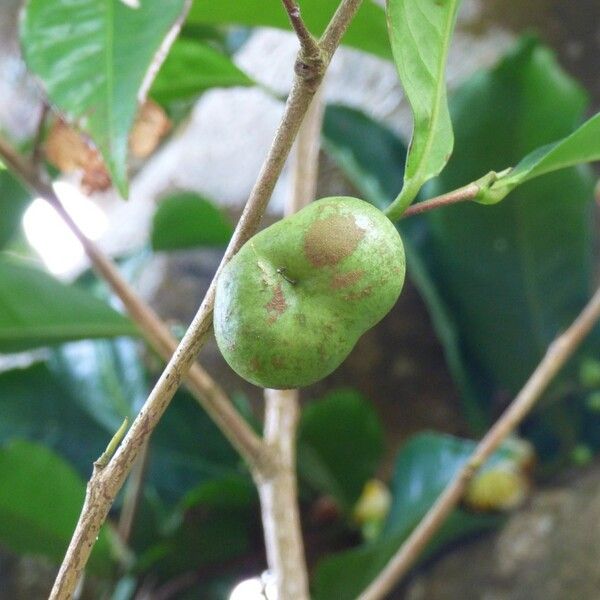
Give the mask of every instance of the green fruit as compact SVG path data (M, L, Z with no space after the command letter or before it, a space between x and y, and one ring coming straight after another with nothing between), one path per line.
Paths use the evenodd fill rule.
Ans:
M404 250L399 234L388 218L380 211L364 201L349 197L333 197L315 201L297 213L274 224L250 239L222 271L217 284L214 317L215 336L222 354L234 371L247 380L263 387L284 389L306 386L327 376L345 359L361 335L384 317L396 302L403 285L405 270Z

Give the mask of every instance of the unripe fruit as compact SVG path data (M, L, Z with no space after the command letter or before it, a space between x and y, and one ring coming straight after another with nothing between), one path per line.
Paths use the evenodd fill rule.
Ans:
M345 359L361 335L384 317L396 302L404 283L405 263L403 246L396 228L381 211L361 200L348 197L333 197L315 201L297 213L278 222L256 235L246 243L222 271L217 284L214 312L214 326L217 343L226 361L243 378L262 387L285 389L306 386L327 376Z

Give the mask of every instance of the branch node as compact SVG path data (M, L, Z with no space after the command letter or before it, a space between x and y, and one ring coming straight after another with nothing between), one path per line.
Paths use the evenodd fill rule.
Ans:
M299 53L294 66L294 71L297 76L302 79L309 91L315 93L319 86L323 78L326 67L326 63L320 51L310 55L302 50Z

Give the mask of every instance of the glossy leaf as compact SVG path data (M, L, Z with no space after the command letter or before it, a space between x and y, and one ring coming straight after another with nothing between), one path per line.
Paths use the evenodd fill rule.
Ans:
M211 246L223 246L227 244L233 232L233 228L230 221L221 210L208 200L193 193L181 193L169 197L162 200L154 216L151 235L152 247L156 251L185 249L189 248Z
M492 204L501 200L518 186L532 179L551 172L584 163L600 160L600 112L582 125L573 133L562 140L537 149L520 161L517 166L504 176L500 178L483 194L478 197L478 201L487 204Z
M400 451L397 457L392 485L393 501L388 520L381 536L372 542L351 550L324 559L317 568L315 576L315 599L320 600L331 598L338 600L350 600L357 597L387 563L467 459L474 447L474 442L432 432L415 435ZM499 519L495 516L472 514L461 509L456 509L429 545L420 560L426 559L446 544L497 525ZM511 456L509 448L497 452L487 464L488 468L498 461Z
M453 148L453 132L448 108L445 76L446 60L455 24L460 0L387 0L387 19L392 50L400 79L412 110L414 122L412 140L410 146L402 191L387 212L392 220L396 220L414 199L425 182L439 173L447 163Z
M16 233L19 229L21 218L32 197L24 187L15 179L11 173L0 165L0 206L2 207L0 213L0 250L13 239Z
M75 286L62 284L43 271L24 261L6 256L0 256L0 352L8 353L79 339L135 335L136 331L132 323L122 315L94 296Z
M210 4L202 0L195 0L187 22L194 24L234 24L252 27L260 26L290 29L288 17L280 2L272 0L240 2L236 0L222 0L216 3ZM383 58L392 58L387 37L384 11L372 0L365 0L351 24L343 39L344 44L374 54ZM308 27L314 35L321 35L330 19L335 12L339 4L338 0L301 0L300 5L302 16Z
M433 273L460 329L463 351L475 373L483 379L489 391L480 401L488 407L491 390L500 389L511 395L517 392L539 361L551 340L573 320L589 297L591 282L591 214L594 180L585 168L562 170L528 182L499 204L487 207L467 203L429 213L428 220L432 237L429 248ZM550 51L528 38L493 69L476 75L458 90L451 103L452 113L457 132L455 154L441 176L428 187L428 195L433 196L457 188L489 171L513 164L533 149L569 134L581 120L586 98L581 89L560 69Z
M208 89L215 87L251 86L255 83L232 62L229 57L206 44L187 38L180 38L173 45L151 88L150 96L163 105L175 101L192 99Z
M43 446L23 441L15 441L0 450L0 542L14 552L44 556L56 563L61 561L70 540L82 506L85 494L85 485L82 479L60 458ZM94 548L89 565L92 572L104 575L111 574L112 562L107 535L102 532Z
M130 339L119 338L112 340L86 340L62 345L53 352L49 364L52 371L71 392L74 403L84 411L109 434L116 431L127 416L132 421L146 399L148 392L139 345Z
M50 100L69 121L78 124L94 141L103 155L115 185L124 197L127 193L127 152L129 132L134 122L143 85L158 52L180 17L184 7L185 0L143 0L138 8L131 8L120 0L29 0L23 16L21 38L28 67L41 81Z

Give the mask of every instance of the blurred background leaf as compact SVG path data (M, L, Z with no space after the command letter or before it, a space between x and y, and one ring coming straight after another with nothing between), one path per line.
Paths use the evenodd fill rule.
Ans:
M304 407L298 431L298 462L299 476L313 488L323 494L330 494L346 512L350 512L361 493L367 480L373 477L382 457L385 446L383 428L373 406L357 392L352 390L336 390Z
M386 525L378 538L359 547L323 559L317 567L314 577L314 597L318 600L333 598L337 600L350 600L357 597L385 565L432 505L442 491L466 461L475 446L474 442L437 433L429 432L414 436L401 449L396 458L392 489L392 504ZM430 556L444 545L474 533L488 529L498 524L500 518L494 515L474 514L457 508L428 546L421 560ZM487 463L488 467L510 455L510 450L499 450Z
M357 190L359 195L384 210L402 187L407 148L403 141L389 129L358 110L341 105L329 105L326 109L323 128L323 146ZM460 346L460 335L450 309L442 295L425 261L429 236L427 221L422 217L414 217L396 224L402 235L408 266L407 275L417 288L427 305L434 329L444 349L447 364L462 397L467 418L472 424L483 422L476 395Z
M594 179L586 168L565 170L544 176L521 187L499 205L483 207L467 203L429 214L431 269L445 296L461 333L462 346L474 377L476 372L482 384L481 406L492 417L490 394L496 389L513 396L538 363L551 340L573 320L589 298L592 282L592 260L591 215ZM457 134L454 154L443 174L428 187L428 196L434 196L465 184L490 170L516 163L532 149L567 135L580 123L587 100L581 88L561 70L550 51L528 37L491 71L477 74L460 88L452 98L451 111Z
M151 241L153 249L157 251L183 249L207 246L226 246L233 232L233 226L223 211L210 201L196 194L183 192L162 199L154 215L151 234Z
M61 562L77 521L85 495L85 484L67 463L44 446L24 441L15 441L0 450L0 542L16 552L44 556L57 563ZM107 576L111 572L113 565L108 537L103 529L96 543L89 564L90 572Z
M135 335L137 331L131 321L88 292L76 286L61 283L44 271L35 267L29 262L6 255L0 255L0 352L8 353L60 343L68 340Z
M214 6L200 0L195 0L187 20L187 24L234 24L254 27L259 26L290 29L289 21L286 12L278 2L271 0L260 2L239 2L235 0L223 0ZM382 8L372 0L366 0L356 15L343 39L344 44L386 59L392 59L385 23L385 14ZM321 34L340 3L335 0L304 0L301 4L302 16L311 32L317 36Z
M188 100L192 99L208 89L216 87L252 86L255 82L236 66L228 56L204 43L186 38L179 38L173 45L150 90L150 96L158 102L164 105L177 101Z
M31 195L9 171L3 168L0 163L0 203L2 216L0 219L0 250L4 248L15 236L20 229L21 219L24 212L31 200Z

